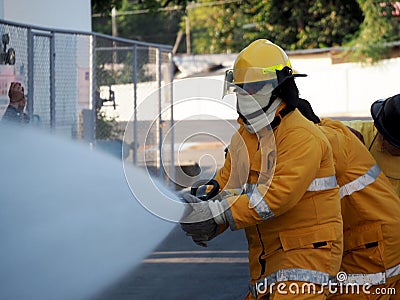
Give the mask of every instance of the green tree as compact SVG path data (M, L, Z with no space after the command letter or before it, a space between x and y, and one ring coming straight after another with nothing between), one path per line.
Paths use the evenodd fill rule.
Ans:
M180 31L185 32L185 22L187 17L190 25L192 49L193 53L210 53L237 52L256 38L268 38L288 50L331 47L336 46L348 46L353 48L356 59L367 61L376 61L387 56L386 43L400 40L399 18L392 15L393 8L391 1L378 0L349 0L345 1L335 0L254 0L230 1L200 0L195 1L181 0L150 0L146 1L114 0L107 0L110 2L122 1L120 6L122 11L127 9L132 10L149 9L152 14L139 17L134 21L127 17L119 17L122 25L121 35L131 38L170 44L179 30L176 20L180 19ZM171 11L176 12L175 18L171 18ZM166 9L171 7L169 18ZM157 33L164 32L164 28L168 29L164 35ZM148 31L155 28L155 34ZM91 0L101 2L106 0Z
M188 4L189 0L126 0L131 4L136 5L138 9L148 9L152 11L158 11L159 8L164 8L170 6L179 6L184 11L187 4ZM102 14L107 15L111 12L112 8L121 9L124 0L91 0L92 13L98 13Z
M199 6L187 6L187 13L191 29L192 49L192 53L216 53L237 52L241 50L245 44L243 38L244 31L243 26L246 22L246 16L245 12L247 8L246 4L239 5L239 3L231 3L220 5L207 5L212 1L208 0L198 1ZM186 19L181 25L184 29Z
M260 5L265 4L265 9L260 9L258 13L253 17L257 25L261 36L269 37L284 48L293 50L298 49L320 48L336 46L340 46L349 41L358 30L363 19L362 12L355 0L350 1L330 0L298 0L290 1L270 0L268 1L264 0Z
M215 2L211 0L199 0L197 4L188 6L188 13L192 34L193 53L208 53L237 52L255 39L262 38L267 38L289 50L300 49L339 46L351 40L353 36L358 30L363 18L362 12L356 0L349 1L329 0L298 0L290 1L272 0L250 1L235 1L220 5L210 6L206 5Z
M117 11L117 16L116 20L118 36L131 39L148 42L163 44L173 45L175 41L177 33L179 30L179 23L185 11L179 10L167 10L157 11L153 9L143 9L143 5L126 0L122 0L122 3L120 7ZM92 27L95 32L100 32L108 34L112 34L111 16L107 15L93 17Z
M122 3L123 0L91 0L92 13L97 13L106 15L109 14L114 7L117 8L121 7Z
M390 48L386 46L387 43L400 40L400 17L394 15L394 9L391 1L363 0L357 0L364 14L364 21L361 25L360 31L352 41L348 45L353 47L354 51L350 54L353 59L375 63L381 59L388 57Z
M105 112L100 109L97 109L96 132L96 139L103 140L111 140L120 138L123 133L123 131L119 126L118 121L117 123L116 117L108 116Z
M121 14L118 18L118 31L121 36L143 41L170 45L174 43L177 33L179 30L179 23L184 12L180 10L162 11L150 11L146 13L136 14L123 14L124 11L131 12L139 10L140 6L136 4L132 4L125 0L121 9Z

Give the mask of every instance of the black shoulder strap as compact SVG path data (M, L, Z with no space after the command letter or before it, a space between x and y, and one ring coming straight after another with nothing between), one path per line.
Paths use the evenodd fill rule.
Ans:
M379 134L379 132L377 132L374 137L368 149L370 151Z
M276 128L281 122L281 121L287 114L295 109L296 108L290 105L288 105L280 111L275 117L271 123L270 125L272 129Z

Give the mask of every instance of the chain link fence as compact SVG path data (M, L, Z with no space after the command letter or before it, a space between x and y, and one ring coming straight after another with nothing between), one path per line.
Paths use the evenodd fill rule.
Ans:
M0 20L0 34L3 38L0 66L0 117L9 104L8 89L12 81L19 81L23 83L28 101L26 109L31 121L31 125L51 130L57 134L86 141L93 146L109 152L138 166L145 166L157 176L162 176L174 169L173 134L169 134L173 124L172 101L172 86L173 76L172 47L166 45L146 43L94 33L78 32L31 26ZM15 62L6 61L11 47L15 52Z

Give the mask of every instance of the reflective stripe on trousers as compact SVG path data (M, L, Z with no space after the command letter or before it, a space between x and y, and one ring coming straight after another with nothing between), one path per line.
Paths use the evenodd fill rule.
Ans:
M254 297L256 298L258 294L263 293L261 294L268 293L270 285L274 285L279 282L290 281L300 281L309 283L313 283L319 285L327 285L335 279L327 273L313 270L294 268L292 269L285 269L279 270L257 281L256 285L249 284L249 290Z
M385 272L381 272L369 274L347 274L347 276L346 280L341 283L348 284L353 284L362 285L366 284L375 285L385 284L387 279L395 276L400 275L400 264L386 270Z
M379 175L381 171L378 165L379 164L376 164L370 168L365 174L350 182L340 187L340 198L342 199L343 197L351 195L354 192L362 190L364 188L375 181Z
M256 184L245 184L244 190L250 200L250 202L255 209L262 220L265 221L275 216L274 214L268 205L266 201L264 201L264 196L259 191ZM337 187L337 183L335 175L319 178L315 178L311 183L307 189L307 191L319 191L328 190Z
M256 285L249 285L249 290L255 299L260 292L267 293L269 286L278 282L289 281L302 281L322 285L328 285L330 281L332 283L338 282L337 278L329 276L327 273L311 270L301 269L283 269L269 275L268 276L257 281ZM371 285L378 285L385 284L387 279L395 276L400 275L400 264L388 269L384 272L369 274L346 274L347 278L346 280L340 282L340 284L353 284L362 285L367 283Z

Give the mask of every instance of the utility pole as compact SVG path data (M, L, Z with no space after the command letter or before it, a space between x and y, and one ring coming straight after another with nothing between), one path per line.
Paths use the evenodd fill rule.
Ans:
M113 7L111 12L112 24L112 36L115 37L118 35L117 24L117 11L115 7ZM115 66L115 65L117 62L117 52L115 51L114 50L112 55L113 59L113 71ZM113 41L113 47L115 48L117 46L115 41Z
M186 27L186 52L187 54L191 54L191 44L190 29L189 12L190 11L187 11L187 15L185 19Z
M175 41L172 53L175 55L177 51L183 35L183 30L179 30Z
M115 7L113 7L112 10L111 14L112 20L112 36L116 37L118 34L117 26L117 22L116 18L117 16L117 11Z
M187 4L186 9L185 25L186 29L186 52L187 54L191 54L191 42L190 17L190 10L195 7L192 1L191 2Z

